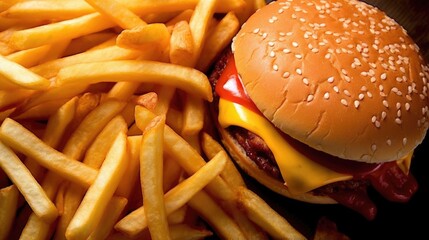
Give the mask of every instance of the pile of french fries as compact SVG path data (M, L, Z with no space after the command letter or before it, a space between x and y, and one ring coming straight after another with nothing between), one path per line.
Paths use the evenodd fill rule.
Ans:
M206 75L209 68L249 16L266 2L258 0L47 0L2 0L0 7L0 239L200 239L212 236L228 239L300 239L305 238L259 197L247 188L240 174L220 144L207 130L210 123L207 117L206 103L212 100L212 91Z

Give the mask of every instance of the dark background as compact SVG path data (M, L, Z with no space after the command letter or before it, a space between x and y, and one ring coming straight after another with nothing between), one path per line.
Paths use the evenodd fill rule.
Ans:
M375 191L369 190L369 195L376 204L378 209L377 216L373 221L369 221L355 212L339 205L318 205L299 202L278 195L261 186L252 179L246 178L249 187L257 193L282 215L296 228L310 239L313 237L318 221L321 217L326 217L337 224L338 230L353 239L429 239L429 136L428 135L421 145L417 147L411 167L411 172L419 182L419 189L410 201L405 204L389 202L381 197ZM429 0L365 0L365 2L378 7L404 27L420 48L425 59L429 62Z

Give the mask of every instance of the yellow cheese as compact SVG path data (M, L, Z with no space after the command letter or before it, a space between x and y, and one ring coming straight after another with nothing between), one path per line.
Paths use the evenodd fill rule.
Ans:
M247 129L261 137L265 141L272 152L279 167L282 176L290 192L296 194L307 192L319 187L330 183L352 179L352 175L339 173L325 167L309 159L291 146L281 135L269 121L260 115L236 103L231 102L221 98L219 104L219 114L218 119L221 126L225 128L232 125L241 127Z

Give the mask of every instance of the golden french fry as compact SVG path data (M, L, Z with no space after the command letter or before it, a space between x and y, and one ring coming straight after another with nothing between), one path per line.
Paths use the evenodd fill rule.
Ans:
M136 82L119 82L115 84L115 85L109 92L107 96L109 98L113 98L119 100L125 101L129 99L139 87L140 83Z
M37 181L33 177L30 172L12 150L1 142L0 143L0 166L16 186L22 194L32 209L36 214L38 216L47 222L52 222L58 217L58 212L55 206L52 202L46 195L42 188Z
M90 146L87 150L84 157L83 162L87 165L94 168L100 168L111 146L114 142L116 137L120 132L125 133L127 130L127 126L122 116L118 115L108 122L106 126L103 129L92 142Z
M127 166L127 142L125 133L120 133L113 144L94 182L88 189L80 205L66 230L66 235L67 239L86 239L91 233L99 222L108 203L112 197Z
M167 220L170 226L173 224L179 224L184 222L185 220L188 208L187 205L185 205L183 206L177 210L168 215ZM171 236L171 233L170 234Z
M116 44L121 47L142 50L150 48L159 53L159 59L166 62L167 58L168 49L170 38L170 34L165 24L161 23L153 23L151 24L138 26L131 29L123 30L119 35L116 40Z
M181 135L184 136L188 136L197 135L203 127L204 123L205 109L205 104L203 100L199 98L193 96L187 95L185 101L183 113L183 123Z
M170 239L167 220L164 203L164 195L162 182L163 164L163 134L165 123L165 117L157 116L149 124L145 129L141 129L143 133L141 145L140 160L140 173L141 185L143 196L143 201L145 208L145 213L147 220L148 226L152 239Z
M108 41L116 37L116 36L117 35L112 32L98 32L96 33L88 34L73 40L68 44L67 45L62 56L67 56L78 54L89 50L93 50L95 48L101 46L99 45L105 43ZM60 55L53 59L55 59L61 57Z
M183 121L183 113L180 111L176 109L172 108L169 108L167 114L166 119L167 125L171 127L175 132L180 132L182 131Z
M191 66L194 66L196 64L202 50L203 45L206 35L208 26L215 11L216 4L216 0L208 0L204 1L199 1L190 20L189 25L193 37L194 43L194 55L191 62Z
M174 161L171 157L165 154L164 157L163 179L163 188L164 192L166 192L176 185L178 183L183 171L178 163Z
M84 186L88 186L92 184L97 175L97 170L89 167L82 163L70 158L54 149L50 147L28 130L14 120L8 118L3 121L0 130L0 138L2 142L33 159L43 166L59 174L63 177L71 181L75 182Z
M75 115L75 112L78 99L79 98L75 97L62 106L52 115L50 117L46 126L46 129L43 136L42 141L46 143L49 147L57 148L61 142L63 135L70 123L73 119ZM27 157L24 162L27 167L35 178L37 180L41 180L44 172L44 169L35 161Z
M170 232L172 239L178 240L182 240L189 239L189 240L193 239L195 240L200 239L204 239L213 235L214 234L210 231L206 229L202 228L195 228L190 226L186 224L174 224L170 225Z
M169 55L171 63L186 66L192 66L193 63L191 61L193 57L194 53L194 42L191 31L189 25L186 21L180 21L174 25L171 36L170 41L170 50Z
M307 239L292 226L280 215L274 210L262 199L257 195L250 190L244 187L237 187L237 200L240 205L244 208L249 218L270 234L273 238L280 239Z
M103 215L103 216L97 226L87 239L91 240L106 239L112 230L115 224L119 218L126 205L128 201L126 198L113 196L106 207L106 209Z
M170 156L174 158L179 164L188 174L192 174L202 167L206 162L198 152L185 140L179 135L170 128L171 127L166 126L164 130L164 148L166 153ZM220 177L216 177L207 187L208 191L219 198L226 201L235 199L234 193L227 183ZM140 106L136 106L136 123L140 129L144 129L147 124L156 116L147 109Z
M7 58L7 59L27 68L32 67L40 63L47 53L51 50L51 46L49 45L44 45L42 46L16 52L15 52L5 57Z
M43 220L43 219L39 218L36 214L32 213L29 217L27 223L24 228L22 232L21 231L20 239L28 239L39 240L46 239L49 233L51 226L52 225L48 223Z
M11 61L4 57L0 55L0 84L14 84L22 87L28 89L40 90L47 89L50 85L50 81L30 71L24 67L16 63Z
M156 104L156 105L153 110L155 114L159 115L163 115L167 114L167 113L170 108L170 104L172 99L173 99L175 92L175 88L163 85L157 85L154 90L156 93L158 97ZM148 106L144 105L145 107L150 109Z
M193 196L203 188L218 175L225 165L226 159L224 153L220 153L188 178L183 181L167 192L164 196L165 210L167 215L178 209L188 202ZM115 225L115 229L122 232L128 236L136 236L142 232L147 226L148 222L145 213L145 209L144 206L135 210L123 218Z
M232 186L246 186L244 181L240 173L236 167L235 166L232 160L228 156L228 160L224 170L221 174L221 176L226 182ZM218 142L208 134L207 133L203 133L202 138L202 148L204 152L208 158L211 158L219 152L221 151L225 151L224 149L219 142Z
M88 34L100 31L114 26L114 23L107 18L97 13L94 13L86 15L74 19L57 22L28 29L21 30L14 32L9 40L9 44L16 49L25 49L37 47L63 40L72 39Z
M109 121L122 111L126 104L127 103L114 100L109 100L104 102L89 113L83 120L77 128L70 137L63 149L63 153L69 157L77 160L81 160L85 152L92 142L108 123Z
M33 94L36 92L33 90L21 89L17 89L15 90L0 90L0 109L8 109L16 107L18 105Z
M2 12L8 9L12 6L18 2L20 1L18 0L2 0L4 1L0 2L0 12Z
M186 9L176 16L170 20L168 21L166 25L169 27L174 27L175 24L181 21L189 22L189 21L192 16L194 10L192 9Z
M80 63L85 63L105 61L113 60L132 59L136 58L142 54L141 52L133 50L126 49L119 47L115 46L111 46L105 48L94 50L89 51L74 55L62 58L56 59L34 67L30 68L30 70L46 78L51 78L57 75L57 74L62 68Z
M119 26L124 29L129 29L140 26L146 25L146 23L138 16L125 6L119 2L114 0L85 0L99 12L108 17Z
M115 195L124 197L129 199L131 194L134 189L139 178L139 174L140 162L139 162L141 143L141 136L128 136L127 138L129 150L129 162L128 167L126 171L126 176L124 176L119 185L115 193Z
M154 92L148 92L148 93L141 95L134 99L134 101L136 104L137 105L144 106L144 107L149 109L152 111L154 110L158 102L158 95Z
M213 30L207 38L201 53L201 56L197 64L196 68L204 72L206 72L220 54L231 42L233 37L235 36L239 29L240 25L239 21L233 12L229 12L228 14L223 17L221 21L217 24Z
M12 118L17 120L24 119L46 120L47 119L57 111L62 105L68 101L70 100L68 99L60 99L58 100L48 101L40 104L28 109L24 112L17 114L13 113Z
M95 9L83 0L63 0L59 2L58 1L40 0L36 0L32 1L23 1L14 5L7 10L4 15L11 18L15 18L24 19L32 16L32 19L40 20L63 19L69 19L95 12ZM118 0L118 2L126 6L138 15L142 16L151 13L162 13L167 12L182 11L195 8L199 0L165 0L161 1L157 0L148 0L144 1L136 0ZM230 11L242 9L246 3L242 0L219 0L216 8L216 12L221 13L226 13Z
M198 212L199 215L205 219L216 232L218 234L225 239L246 239L246 237L235 222L225 212L205 191L201 191L196 194L193 197L188 203L191 208Z
M7 239L13 225L13 224L17 210L19 192L15 184L7 187L0 189L0 222L2 223L0 226L0 239Z
M82 83L91 84L99 82L118 82L122 81L141 82L158 83L179 88L189 93L210 101L212 100L212 91L206 75L201 72L191 68L179 66L172 64L159 62L142 60L138 61L128 60L112 61L103 62L78 64L61 69L57 76L57 85L64 85L74 83Z
M254 0L254 4L255 8L254 10L256 11L256 10L261 8L265 6L266 6L267 2L264 0Z

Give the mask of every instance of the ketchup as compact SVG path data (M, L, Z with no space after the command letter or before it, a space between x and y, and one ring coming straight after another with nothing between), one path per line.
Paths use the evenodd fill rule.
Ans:
M346 161L311 148L285 135L286 140L302 153L306 155L311 159L335 171L353 175L353 180L361 180L368 181L372 186L376 190L385 198L391 201L400 202L407 202L417 190L418 186L414 177L410 174L404 173L399 167L395 161L384 163L374 164L351 161ZM256 106L247 94L236 69L233 54L229 55L226 66L219 79L215 89L218 95L222 98L241 105L257 113L262 115ZM366 185L362 184L355 188L339 187L334 191L330 191L325 194L330 197L337 201L337 202L358 212L366 218L370 220L374 219L376 215L377 209L374 203L369 198Z

